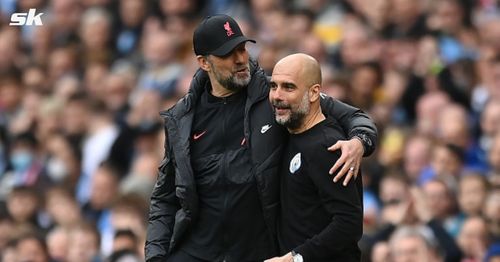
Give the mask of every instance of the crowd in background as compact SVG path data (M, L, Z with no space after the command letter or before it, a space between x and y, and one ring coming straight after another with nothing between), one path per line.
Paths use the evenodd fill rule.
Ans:
M236 18L246 36L257 40L257 44L246 44L250 53L269 75L275 63L288 54L298 52L310 54L322 64L324 93L362 109L374 119L379 131L377 151L363 162L362 171L364 187L364 236L360 243L365 261L399 261L415 255L426 261L500 261L500 239L500 2L494 0L219 0L1 0L0 8L0 253L4 261L142 261L149 195L155 183L157 168L163 156L164 134L158 112L168 108L187 92L191 78L198 67L192 49L192 34L195 26L206 14L225 13ZM27 12L31 7L41 14L42 26L8 26L13 12Z

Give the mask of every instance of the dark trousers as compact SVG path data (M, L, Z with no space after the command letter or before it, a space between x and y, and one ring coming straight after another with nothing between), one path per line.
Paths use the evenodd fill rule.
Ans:
M212 261L205 260L192 256L189 254L181 250L178 250L172 254L167 260L167 262L210 262ZM250 262L260 262L263 260L257 260L255 261L247 261Z

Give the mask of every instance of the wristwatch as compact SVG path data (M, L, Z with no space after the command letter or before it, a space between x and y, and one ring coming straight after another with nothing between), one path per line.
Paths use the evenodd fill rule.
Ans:
M293 258L293 262L304 262L302 255L301 255L293 250L291 252Z
M373 144L371 140L367 134L361 132L356 134L352 137L355 137L359 139L362 143L364 151L364 156L367 155L368 151L372 148Z

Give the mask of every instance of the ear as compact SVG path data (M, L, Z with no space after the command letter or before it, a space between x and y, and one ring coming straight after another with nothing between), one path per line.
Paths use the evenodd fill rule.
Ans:
M198 55L197 58L198 63L200 67L201 68L205 71L209 72L210 70L211 72L211 67L207 57L200 55Z
M312 86L311 86L308 91L309 93L309 99L311 103L316 102L320 97L320 84L316 84Z

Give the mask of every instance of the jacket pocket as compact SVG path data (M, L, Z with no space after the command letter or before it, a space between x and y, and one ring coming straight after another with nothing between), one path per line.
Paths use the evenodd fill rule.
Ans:
M175 217L175 223L173 229L172 237L170 242L169 253L172 253L174 250L176 245L184 234L188 228L191 223L191 219L186 213L183 209L180 209L176 212Z

